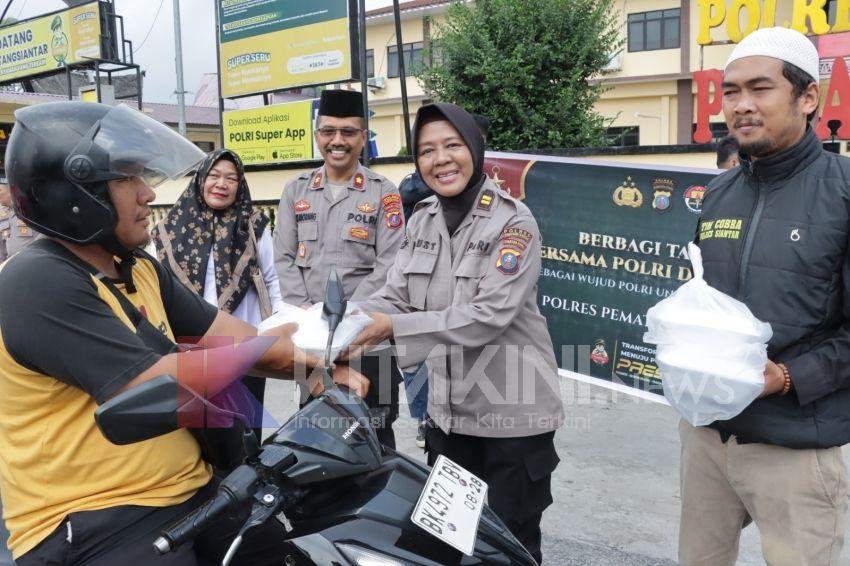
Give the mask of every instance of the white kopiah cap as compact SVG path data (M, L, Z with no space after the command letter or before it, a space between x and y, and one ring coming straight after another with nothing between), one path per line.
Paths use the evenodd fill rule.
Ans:
M726 63L726 67L736 60L753 56L763 56L770 57L793 64L810 76L815 83L819 83L819 58L817 50L809 39L799 32L791 29L778 27L760 29L748 35L735 47Z

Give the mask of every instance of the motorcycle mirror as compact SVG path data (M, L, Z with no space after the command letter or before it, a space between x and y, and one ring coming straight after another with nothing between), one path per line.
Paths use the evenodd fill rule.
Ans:
M333 387L333 381L330 375L330 371L332 360L330 360L334 334L339 323L342 319L345 313L347 302L344 297L344 291L340 280L334 266L331 266L326 284L323 306L323 316L328 321L329 333L325 353L325 370L323 374L323 385L326 390Z
M96 423L103 434L113 444L122 445L142 441L178 430L178 397L180 386L176 379L169 375L163 375L152 379L119 394L97 408L94 415Z
M323 306L323 315L328 321L329 329L332 336L338 325L345 313L347 302L344 297L344 293L342 285L334 266L331 266L326 284L325 295Z

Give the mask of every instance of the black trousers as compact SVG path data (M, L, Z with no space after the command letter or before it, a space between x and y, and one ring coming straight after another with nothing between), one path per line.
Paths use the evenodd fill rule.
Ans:
M489 506L538 562L542 564L541 537L540 525L543 511L552 503L551 476L559 461L554 445L554 432L527 437L507 438L486 438L452 433L446 434L429 420L426 431L426 450L428 454L428 464L433 466L439 454L445 456L484 480L488 485L487 497Z
M224 518L194 540L185 543L175 551L161 556L157 555L153 547L153 542L164 528L179 519L214 495L219 480L215 479L184 503L169 507L145 507L128 505L70 514L55 531L33 549L16 560L17 566L114 566L118 564L137 566L218 566L247 516L248 508L236 517ZM247 534L231 564L249 566L283 564L287 546L283 541L286 534L284 527L273 518Z

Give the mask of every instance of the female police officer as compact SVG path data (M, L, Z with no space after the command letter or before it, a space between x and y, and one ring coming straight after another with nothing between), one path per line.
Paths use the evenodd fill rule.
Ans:
M540 522L543 510L551 503L550 477L559 460L553 446L554 432L564 420L551 338L536 303L538 274L540 267L540 240L537 224L527 207L496 187L483 172L484 140L471 114L456 106L439 102L421 107L413 129L417 172L437 194L419 203L408 225L406 236L384 287L361 305L375 320L354 343L368 345L393 337L400 365L405 368L426 360L430 372L429 427L425 436L430 465L442 454L463 466L489 483L488 503L536 559L540 562Z

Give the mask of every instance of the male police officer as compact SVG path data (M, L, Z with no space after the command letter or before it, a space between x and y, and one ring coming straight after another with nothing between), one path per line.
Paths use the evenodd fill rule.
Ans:
M321 96L315 139L324 159L324 166L301 175L286 185L280 202L274 239L275 259L284 301L301 306L308 306L321 301L329 269L334 266L342 282L346 298L352 300L367 298L385 282L387 271L393 262L404 233L404 219L399 192L391 182L359 164L358 159L366 141L362 94L356 91L326 90ZM372 408L380 407L382 416L375 422L379 437L384 444L395 446L391 425L398 413L398 383L402 380L388 348L364 359L361 370L372 383L365 401Z

